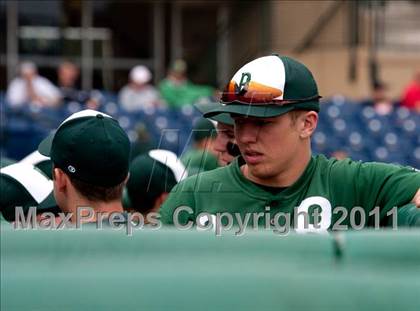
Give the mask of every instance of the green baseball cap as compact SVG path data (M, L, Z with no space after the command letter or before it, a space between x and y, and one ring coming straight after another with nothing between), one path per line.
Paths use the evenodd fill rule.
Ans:
M18 162L24 163L31 164L35 166L41 170L48 178L52 179L52 162L50 158L40 154L37 149L31 153L21 160Z
M219 103L213 102L199 102L194 104L195 108L200 111L200 113L204 115L206 113L213 110L218 108L219 107ZM217 122L222 123L229 125L234 125L234 121L230 116L228 113L222 113L215 115L210 118L208 118Z
M16 163L16 161L8 158L6 157L1 156L0 159L0 168L3 167L10 165L14 163Z
M155 200L163 193L169 193L172 188L180 181L186 178L188 175L184 166L176 154L170 151L161 149L154 149L144 154L137 156L130 165L130 176L126 185L126 189L123 200L125 208L129 207L137 210L140 212L146 212L153 207Z
M37 207L37 212L59 212L59 209L56 203L53 192L53 182L41 171L33 165L25 163L17 163L1 168L0 173L0 183L2 194L0 198L0 208L5 218L9 221L15 221L15 209L17 206L21 206L24 213L26 214L31 206Z
M293 110L310 110L319 111L319 98L318 89L312 74L306 66L299 62L289 57L276 55L271 55L258 58L246 64L237 71L222 93L221 102L216 108L204 113L204 117L211 118L219 114L224 113L257 117L272 117L281 115Z
M124 181L128 174L130 153L130 142L128 137L124 130L120 127L117 121L108 115L97 111L88 109L75 113L61 123L56 132L51 134L39 144L38 150L42 155L50 157L55 166L59 167L68 175L82 181L93 185L105 187L112 187Z
M193 128L193 130L192 137L195 142L197 142L201 141L206 138L215 138L216 136L216 131L215 127L214 122L211 121L205 118L200 118L194 123Z

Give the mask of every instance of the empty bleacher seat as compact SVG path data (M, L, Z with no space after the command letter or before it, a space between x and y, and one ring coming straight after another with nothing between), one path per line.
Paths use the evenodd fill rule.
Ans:
M312 145L314 153L324 153L328 155L337 150L345 151L356 160L364 160L399 161L403 164L419 167L420 162L417 149L420 144L420 115L401 107L395 109L393 114L386 116L377 115L373 107L360 105L342 96L335 96L322 100L317 129L314 134L312 141ZM128 133L131 141L136 142L138 138L137 130L141 127L148 132L154 142L179 154L185 146L190 144L190 134L194 121L202 115L192 106L187 105L178 110L152 107L143 111L129 112L121 111L115 94L105 94L100 110L116 118ZM28 147L33 148L39 137L58 127L63 120L71 114L85 108L75 102L66 103L57 109L25 107L18 109L9 108L5 102L0 100L1 110L1 138L5 143L1 146L6 156L16 158L29 152ZM173 133L167 131L172 129Z

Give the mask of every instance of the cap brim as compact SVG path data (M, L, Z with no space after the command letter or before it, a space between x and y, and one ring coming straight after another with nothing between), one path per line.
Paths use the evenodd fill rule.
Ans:
M57 206L57 204L54 195L54 191L51 191L51 192L42 202L38 204L37 209L40 210L50 209Z
M0 157L0 168L2 168L12 164L16 163L16 161L5 157L1 157L1 154Z
M222 106L220 104L213 102L209 102L211 103L198 103L194 104L194 107L202 113L204 117L207 112L212 111L216 109L220 106ZM230 125L234 125L234 121L230 116L229 114L225 113L221 113L210 117L205 117L215 121L218 122Z
M229 125L234 125L234 121L229 114L225 113L221 113L221 114L216 115L208 119L211 119L217 122L222 123Z
M206 112L202 115L207 118L213 118L218 115L225 114L233 115L231 114L257 117L273 117L281 115L286 113L296 108L292 105L276 106L261 105L257 106L255 105L239 104L234 103L226 105L221 105L217 108Z
M128 191L126 187L125 187L123 191L122 200L122 204L125 210L126 209L131 209L132 207L132 205L130 197L128 193Z
M50 153L53 139L54 137L54 133L51 133L39 144L38 149L39 153L45 156L50 157Z

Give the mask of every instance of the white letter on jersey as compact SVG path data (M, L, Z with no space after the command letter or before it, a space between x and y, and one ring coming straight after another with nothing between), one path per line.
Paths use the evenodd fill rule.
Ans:
M295 231L300 233L317 232L315 233L327 232L327 231L331 224L331 217L332 209L331 204L328 199L318 196L312 196L314 197L309 197L302 201L300 205L295 210L295 215L297 212L297 221L295 221ZM305 224L305 216L307 220L309 216L309 208L314 205L321 206L321 212L320 214L321 218L320 222L316 227L312 224Z

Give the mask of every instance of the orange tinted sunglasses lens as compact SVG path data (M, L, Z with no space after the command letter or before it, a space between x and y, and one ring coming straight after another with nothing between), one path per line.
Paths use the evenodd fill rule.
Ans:
M246 83L240 90L236 82L230 81L225 88L222 94L221 100L227 104L236 101L247 103L251 103L256 104L261 103L261 104L275 101L275 97L276 98L282 95L281 91L275 88L269 87L256 82L251 81Z

